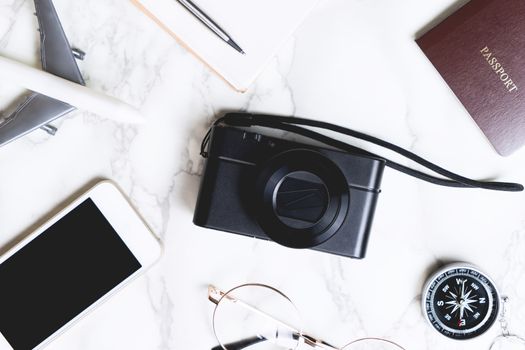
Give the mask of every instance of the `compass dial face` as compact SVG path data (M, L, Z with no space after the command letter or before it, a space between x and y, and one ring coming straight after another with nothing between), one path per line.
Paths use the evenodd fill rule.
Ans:
M487 331L494 323L497 318L499 310L499 295L494 285L489 278L473 267L461 266L450 266L432 277L425 288L423 304L427 318L434 328L447 337L455 339L469 339L480 335Z

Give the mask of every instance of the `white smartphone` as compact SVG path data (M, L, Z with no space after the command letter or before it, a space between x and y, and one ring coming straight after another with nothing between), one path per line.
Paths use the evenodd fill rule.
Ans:
M158 260L161 250L159 242L125 197L110 181L100 183L76 200L57 215L14 247L0 258L0 350L26 350L41 349L54 338Z

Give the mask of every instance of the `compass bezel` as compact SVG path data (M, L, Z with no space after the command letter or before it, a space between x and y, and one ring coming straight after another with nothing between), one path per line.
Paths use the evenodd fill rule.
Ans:
M421 300L422 310L424 317L432 328L442 335L450 339L466 341L480 336L492 328L498 317L501 307L501 297L498 288L492 279L485 273L477 267L471 264L465 263L453 263L443 267L431 275L424 286ZM486 279L488 283L484 282L477 277L467 273L466 275L478 281L485 290L490 298L491 309L487 313L482 322L474 327L461 330L451 328L442 322L439 318L434 306L434 300L435 294L444 281L451 277L446 275L442 281L437 281L440 277L450 271L462 269L472 271ZM429 293L432 293L429 301L428 298ZM427 301L431 305L427 308ZM433 322L430 316L434 318ZM459 276L457 274L451 276ZM437 324L441 329L437 328ZM438 284L434 285L435 281Z

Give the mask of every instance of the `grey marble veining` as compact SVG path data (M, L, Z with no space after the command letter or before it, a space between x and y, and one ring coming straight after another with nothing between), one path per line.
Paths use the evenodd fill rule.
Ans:
M420 310L420 292L432 268L446 261L469 261L486 271L510 299L510 329L525 336L525 195L449 189L428 185L391 170L386 170L366 260L356 261L310 251L291 250L269 243L193 227L192 216L204 163L199 154L200 142L212 120L227 110L243 110L310 117L337 123L378 136L407 148L450 169L475 178L525 182L525 151L504 159L498 156L413 41L415 34L456 2L451 0L443 2L368 0L324 0L245 95L236 93L125 0L54 1L72 45L87 52L86 60L79 64L88 86L122 99L140 108L149 121L144 125L130 127L80 110L57 122L59 133L53 137L39 131L0 149L0 242L3 246L49 216L80 190L100 178L111 178L121 186L163 242L166 251L161 261L150 271L50 345L48 349L162 349L207 349L216 344L211 327L212 307L205 296L209 282L226 289L246 282L264 282L278 287L295 300L302 313L306 329L338 345L363 336L386 336L413 350L435 349L460 350L488 349L499 330L497 324L488 334L469 342L455 342L442 337L427 325ZM38 67L38 41L31 0L0 0L0 53ZM0 81L0 108L6 108L24 91ZM355 144L392 157L389 153L355 140Z

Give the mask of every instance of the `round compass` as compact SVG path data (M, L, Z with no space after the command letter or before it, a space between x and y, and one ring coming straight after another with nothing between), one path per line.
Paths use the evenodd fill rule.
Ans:
M497 319L500 307L500 299L497 289L492 281L475 267L464 264L453 264L445 267L433 275L426 284L422 296L423 309L427 319L436 330L447 337L459 340L470 339L480 335L487 331Z

